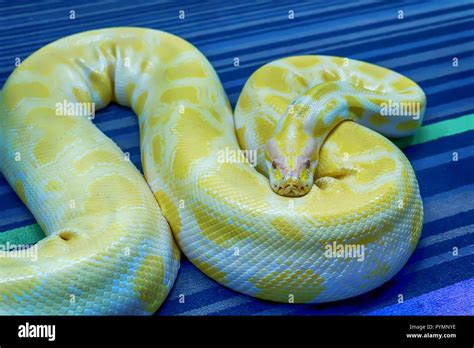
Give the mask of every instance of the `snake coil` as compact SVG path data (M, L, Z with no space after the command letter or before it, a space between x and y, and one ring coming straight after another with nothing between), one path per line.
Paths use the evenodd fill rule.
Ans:
M401 269L415 248L421 232L423 210L415 175L407 159L391 142L368 127L389 136L411 135L421 123L426 99L420 88L412 81L392 71L366 63L336 57L306 56L279 59L258 69L245 84L234 115L218 77L208 60L193 46L179 37L155 30L135 28L111 28L75 34L52 43L35 52L13 72L3 87L0 102L0 170L48 236L36 244L38 258L35 262L6 253L0 260L0 314L144 314L156 312L172 287L179 267L180 250L205 274L231 289L259 298L282 302L311 303L339 300L366 292L389 280ZM312 189L303 197L284 197L273 192L265 175L266 143L284 130L276 145L283 152L316 138L317 161ZM58 105L94 105L99 110L113 101L132 108L138 117L144 178L111 140L102 134L86 116L58 111ZM302 96L313 102L314 110L296 110L315 127L301 129L287 116L288 124L280 120ZM381 115L382 104L413 103L419 107L417 117ZM219 155L243 150L256 152L257 171L247 161L223 160ZM344 252L362 250L356 259Z

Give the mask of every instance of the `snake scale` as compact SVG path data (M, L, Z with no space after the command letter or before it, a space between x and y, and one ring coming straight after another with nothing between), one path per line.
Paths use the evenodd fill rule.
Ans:
M396 146L383 136L401 137L413 134L422 122L426 95L412 80L387 69L351 59L325 56L298 56L276 60L257 69L246 83L233 113L216 72L203 54L185 40L165 32L139 28L109 28L71 35L39 49L14 70L2 89L0 104L0 169L13 189L32 213L47 236L36 244L37 261L5 255L0 259L0 314L150 314L157 310L173 286L179 268L180 251L207 276L236 291L262 299L290 303L320 303L348 298L368 291L391 279L404 265L416 246L421 232L423 210L416 178L408 160ZM58 102L93 104L99 110L112 102L131 107L138 117L143 177L123 152L84 115L58 115ZM341 250L338 246L363 246L363 260L338 253L327 254L330 247ZM413 105L420 108L406 115L385 115L382 109L388 105ZM236 156L222 160L221 154L255 153L256 165Z

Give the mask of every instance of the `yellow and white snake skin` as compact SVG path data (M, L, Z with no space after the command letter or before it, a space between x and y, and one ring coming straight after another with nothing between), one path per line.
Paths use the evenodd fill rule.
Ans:
M245 84L234 115L218 77L208 60L187 41L164 32L135 28L112 28L81 33L61 39L35 52L12 73L2 89L0 105L0 169L48 236L37 244L38 261L5 256L0 259L0 314L146 314L156 312L173 285L179 267L180 253L174 239L190 261L207 275L227 287L258 298L283 302L314 303L338 300L364 293L386 282L399 271L414 250L420 235L423 211L416 178L407 158L388 140L365 126L389 136L411 135L422 122L426 96L414 82L390 70L354 60L322 56L305 56L280 59L258 69ZM96 128L86 116L58 114L58 103L94 103L99 110L113 101L132 108L139 119L141 155L145 180L119 148ZM382 103L418 103L419 117L381 116ZM330 247L364 246L364 260L353 257L327 253ZM221 155L237 153L240 148L257 151L257 167ZM302 192L292 188L310 177L315 182Z

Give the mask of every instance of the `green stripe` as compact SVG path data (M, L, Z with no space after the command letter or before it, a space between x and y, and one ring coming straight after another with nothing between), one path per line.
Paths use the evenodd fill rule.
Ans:
M0 233L0 245L5 245L8 241L10 244L21 245L28 244L32 244L37 242L45 237L45 234L37 223L17 228Z
M392 140L397 146L401 148L431 141L441 138L469 131L474 129L474 114L470 114L464 116L439 122L421 127L413 136L400 139Z
M414 136L395 140L392 140L397 146L401 148L431 141L441 138L469 131L474 129L474 114L471 114L439 122L421 127L417 133ZM19 245L35 243L45 237L45 235L37 223L14 229L1 233L0 234L0 244L5 244L8 240L11 244L15 244Z

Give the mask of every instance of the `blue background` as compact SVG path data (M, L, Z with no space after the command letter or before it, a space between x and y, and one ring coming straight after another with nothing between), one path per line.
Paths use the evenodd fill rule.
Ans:
M428 103L424 126L474 113L474 2L344 1L246 2L162 2L138 1L105 1L94 3L85 1L5 2L0 7L0 81L2 86L13 69L16 57L24 59L45 44L70 34L92 29L117 26L142 26L171 32L188 40L205 54L217 71L233 106L247 78L260 66L275 59L291 55L310 54L338 55L371 62L397 71L415 80L426 91ZM162 315L293 315L370 314L391 315L474 314L474 117L466 118L465 129L457 134L405 148L404 151L415 169L424 203L425 222L420 243L405 268L393 279L378 289L352 299L329 304L311 305L274 304L236 293L207 278L184 258L174 289L157 314ZM100 112L94 123L130 155L132 160L141 170L137 121L131 110L112 105ZM36 222L0 174L0 233ZM452 57L459 58L459 67L452 67ZM240 58L240 67L233 67L234 56ZM179 10L185 10L185 20L178 19ZM69 19L69 10L75 10L76 20ZM289 10L294 10L295 20L288 19ZM185 294L185 304L179 303L179 294ZM459 161L452 161L453 152L458 152ZM403 19L396 18L400 9L405 14ZM400 293L405 300L398 304ZM453 256L454 246L460 253Z

